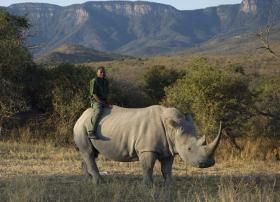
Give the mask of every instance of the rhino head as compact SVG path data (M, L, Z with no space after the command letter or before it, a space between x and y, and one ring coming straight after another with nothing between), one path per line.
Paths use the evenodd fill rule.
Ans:
M205 136L204 136L199 139L197 139L194 129L193 121L189 118L179 125L177 123L177 129L180 128L174 136L174 142L175 150L186 163L191 165L195 167L204 168L210 167L214 165L215 164L214 155L215 151L217 148L219 144L221 137L221 130L222 124L220 122L220 126L219 131L217 136L212 143L208 144L207 145L206 140Z

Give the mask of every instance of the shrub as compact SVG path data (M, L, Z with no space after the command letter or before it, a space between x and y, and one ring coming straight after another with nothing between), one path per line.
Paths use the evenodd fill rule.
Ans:
M165 95L164 88L172 84L178 79L183 77L183 72L178 71L171 69L169 69L164 66L157 66L157 65L150 68L149 68L145 71L142 86L143 90L153 99L154 103L158 103L164 96Z
M68 143L72 141L72 129L75 122L81 114L89 105L89 82L91 78L95 75L95 72L88 68L84 66L76 66L68 64L61 64L47 71L48 75L46 75L45 86L42 97L46 102L45 107L45 111L51 114L49 122L53 127L53 134L57 142Z
M119 80L115 80L111 78L109 81L110 81L110 87L109 100L112 104L119 105L119 106L131 108L146 107L152 104L153 102L149 96L139 88L136 84L129 81Z
M256 105L256 114L250 120L248 125L249 129L251 135L264 136L276 137L280 137L280 107L279 109L280 103L280 76L275 76L272 78L268 78L263 80L256 88L256 90L258 93Z
M188 66L186 76L178 81L173 85L167 88L166 89L166 98L161 102L165 105L176 107L185 113L194 113L201 132L205 134L210 132L213 133L218 125L219 120L223 122L223 128L227 131L236 134L240 133L245 121L249 118L250 112L250 107L253 101L251 92L249 89L249 81L246 76L237 72L226 69L220 69L219 67L209 63L202 57L191 62Z
M0 101L0 120L6 117L12 116L16 113L27 110L29 108L28 101L28 97L25 95L29 88L28 83L27 85L26 80L29 74L29 70L35 68L35 66L29 53L23 46L23 40L22 31L28 29L29 25L27 21L24 17L20 17L12 15L5 11L0 10L0 74L0 86L1 84L0 93L1 94Z

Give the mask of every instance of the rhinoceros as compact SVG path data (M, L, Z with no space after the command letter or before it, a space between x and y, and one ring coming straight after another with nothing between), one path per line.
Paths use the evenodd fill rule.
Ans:
M143 172L143 182L146 184L152 184L153 167L157 159L161 164L161 171L166 184L172 183L172 166L175 154L178 154L187 163L195 167L206 168L214 165L215 161L213 156L221 137L221 126L218 134L212 143L207 145L205 136L198 139L196 135L196 130L191 116L186 116L181 113L175 108L169 108L157 105L152 107L131 109L114 106L111 108L106 108L97 128L98 140L89 140L87 132L87 124L92 116L94 109L90 108L85 111L77 121L74 127L74 141L83 159L82 164L86 176L91 177L94 183L99 183L102 179L95 160L99 153L111 160L123 162L139 161Z

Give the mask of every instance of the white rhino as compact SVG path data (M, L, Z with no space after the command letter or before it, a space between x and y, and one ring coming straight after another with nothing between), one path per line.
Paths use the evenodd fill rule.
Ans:
M186 117L175 108L168 108L161 106L153 106L145 108L134 109L130 109L114 106L110 109L105 109L104 113L100 121L97 132L100 139L91 141L88 137L86 124L93 114L93 109L89 108L83 113L74 126L74 139L75 143L78 148L83 160L83 168L86 176L91 177L96 184L101 180L101 177L95 159L99 153L109 159L124 162L139 161L143 171L143 180L146 185L152 183L152 178L153 168L156 160L160 161L162 174L167 184L171 182L171 176L173 160L175 155L179 154L184 161L196 167L204 168L212 166L216 163L214 162L213 155L219 143L221 135L221 124L219 134L211 144L206 145L205 136L200 139L197 139L195 127L191 117Z

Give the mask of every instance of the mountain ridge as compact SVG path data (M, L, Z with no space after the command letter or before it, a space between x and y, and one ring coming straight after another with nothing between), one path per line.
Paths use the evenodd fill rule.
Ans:
M38 44L47 44L41 49L33 52L35 56L39 56L51 51L65 43L79 44L88 48L93 48L102 51L116 52L121 54L139 56L175 53L202 44L220 36L226 37L230 37L246 32L252 32L267 23L269 17L267 13L274 7L279 4L280 0L243 0L240 4L224 5L195 10L180 10L168 5L150 2L140 1L133 2L123 1L87 2L63 7L51 4L24 3L11 5L7 9L14 14L21 15L28 13L28 17L33 26L29 32L39 31L39 35L32 38L28 39L29 43ZM278 13L275 18L278 24L280 17Z

